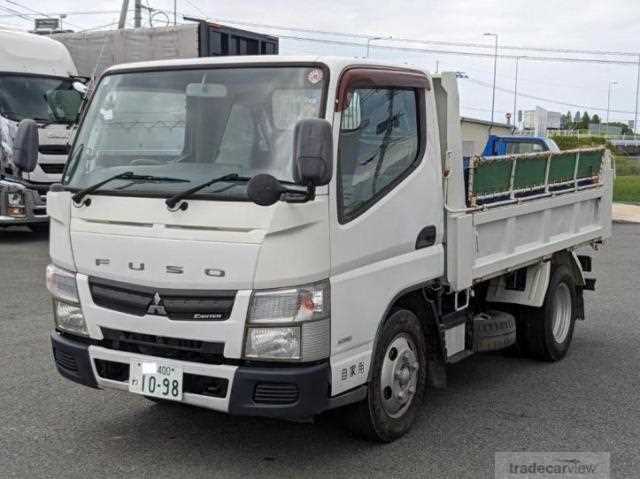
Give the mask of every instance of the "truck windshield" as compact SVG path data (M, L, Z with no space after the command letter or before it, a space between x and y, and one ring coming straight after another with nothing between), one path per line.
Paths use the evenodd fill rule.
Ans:
M203 69L150 71L106 75L100 82L77 137L63 183L73 188L83 188L121 172L130 171L136 174L175 176L189 180L192 186L212 177L234 173L246 178L261 173L271 174L282 181L293 181L293 131L297 120L321 116L325 81L322 68L311 66L282 66L277 67L231 67ZM189 188L189 184L150 182L133 183L118 179L100 191L133 195L169 196ZM246 182L214 184L199 192L200 196L237 196L246 199Z
M72 79L28 75L0 74L0 114L13 121L20 121L24 119L33 119L40 122L53 123L72 123L76 121L82 98L81 94L73 89Z

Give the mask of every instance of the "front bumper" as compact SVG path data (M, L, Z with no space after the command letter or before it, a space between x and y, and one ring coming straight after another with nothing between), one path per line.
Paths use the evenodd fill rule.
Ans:
M34 224L46 224L49 220L48 216L30 215L24 217L0 216L0 227L19 226L26 226Z
M330 367L328 362L310 366L286 367L239 366L227 364L208 364L161 358L162 363L182 368L185 375L185 389L182 402L188 404L237 415L273 417L287 419L306 419L331 408L333 403L330 397ZM61 375L77 383L96 388L110 388L128 391L128 369L131 362L142 359L153 360L153 357L124 351L108 349L92 342L68 337L52 332L51 339L56 367Z

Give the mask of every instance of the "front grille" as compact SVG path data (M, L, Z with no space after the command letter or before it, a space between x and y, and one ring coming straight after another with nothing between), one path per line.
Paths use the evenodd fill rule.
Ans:
M254 393L254 402L266 404L291 404L298 401L299 393L297 385L288 383L260 383L256 385Z
M68 155L70 147L68 144L42 144L37 148L41 154L52 155Z
M101 343L105 348L165 358L211 364L221 364L223 360L224 343L166 337L115 330L106 328L102 328L104 339Z
M63 170L64 170L65 164L63 163L40 163L39 165L44 172L48 174L62 174Z
M228 388L228 380L224 378L220 378L184 373L183 380L183 392L212 397L222 398L226 397ZM129 382L130 364L97 359L95 361L97 374L102 378L114 381L123 382Z
M75 359L71 354L61 351L57 349L54 349L54 356L55 360L59 367L69 371L78 372L78 366Z
M138 316L143 316L147 314L165 315L173 320L206 321L219 321L228 319L231 314L235 298L236 291L225 290L209 291L201 290L189 291L149 288L94 278L90 278L89 283L92 297L95 304L105 308Z

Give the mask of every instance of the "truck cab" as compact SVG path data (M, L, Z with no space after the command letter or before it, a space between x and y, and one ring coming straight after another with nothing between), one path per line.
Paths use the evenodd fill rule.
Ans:
M73 84L78 82L76 69L66 48L58 42L41 36L5 30L0 30L0 170L5 182L12 183L11 188L0 187L0 193L11 191L25 191L12 194L17 204L23 205L11 211L22 211L19 215L10 214L6 211L0 211L0 226L46 224L46 194L50 185L60 181L67 157L73 123L77 122L82 96ZM20 122L26 119L35 120L39 127L39 158L32 171L19 171L12 159L13 155L13 140ZM1 204L9 204L6 196Z
M571 248L600 241L610 234L611 168L605 151L591 150L563 156L555 163L507 173L517 162L539 160L512 154L499 164L471 165L469 190L465 189L456 73L433 77L416 67L346 58L284 56L190 59L114 65L103 74L86 109L62 181L48 193L51 238L47 285L52 295L55 329L50 336L57 369L66 378L91 387L123 390L162 402L177 401L228 413L302 420L332 408L347 407L346 421L363 437L390 442L408 431L423 402L427 386L445 387L446 366L477 353L514 346L518 330L533 353L554 362L567 354L576 318L582 317L582 292L595 284L582 278L591 268L587 257L579 260ZM506 189L507 200L480 207L476 201ZM532 183L541 191L535 198L512 194ZM598 179L585 187L578 183L585 174ZM510 313L521 306L529 308L527 317ZM538 161L556 162L552 154ZM548 188L559 181L563 189Z
M536 153L548 151L555 152L561 151L552 138L531 136L504 136L490 135L488 139L482 154L483 157L501 156L513 154Z

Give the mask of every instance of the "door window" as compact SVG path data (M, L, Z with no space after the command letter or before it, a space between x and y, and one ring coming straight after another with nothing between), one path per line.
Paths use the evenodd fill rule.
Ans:
M419 163L420 140L418 114L418 90L406 88L357 88L351 92L349 106L342 112L341 129L339 143L339 212L342 223L352 219L367 209L403 179Z

